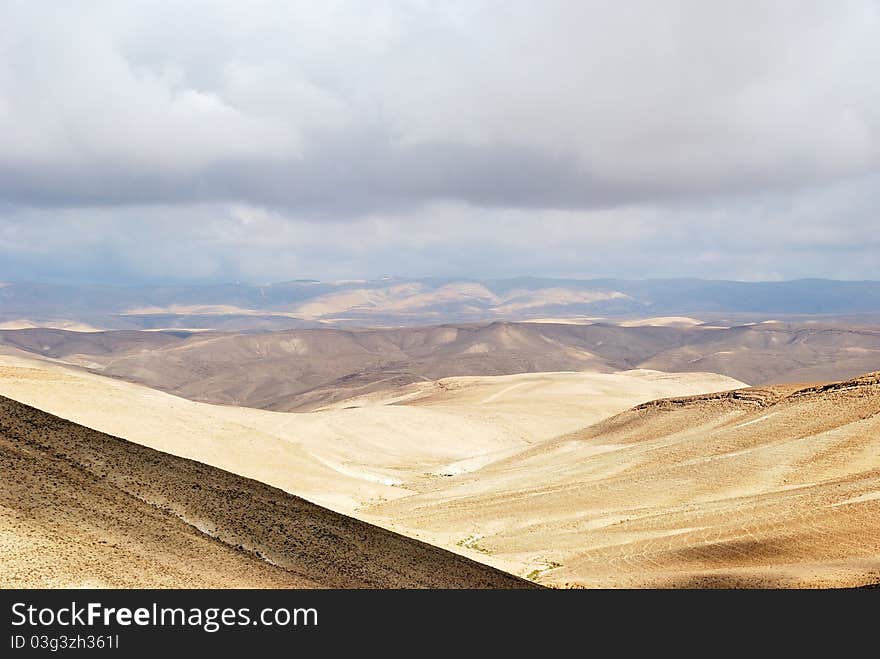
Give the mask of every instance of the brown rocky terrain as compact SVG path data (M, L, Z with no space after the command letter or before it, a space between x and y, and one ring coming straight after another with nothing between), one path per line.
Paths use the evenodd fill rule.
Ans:
M4 557L0 578L1 587L180 587L507 588L530 587L528 582L463 557L328 510L262 483L85 428L0 396L0 532L0 551Z

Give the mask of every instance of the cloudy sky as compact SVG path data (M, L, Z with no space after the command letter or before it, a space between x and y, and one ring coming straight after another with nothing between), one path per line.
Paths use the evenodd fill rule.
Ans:
M0 279L132 282L321 279L402 276L710 277L753 280L810 277L880 280L880 1L695 2L476 2L204 2L53 2L0 0Z

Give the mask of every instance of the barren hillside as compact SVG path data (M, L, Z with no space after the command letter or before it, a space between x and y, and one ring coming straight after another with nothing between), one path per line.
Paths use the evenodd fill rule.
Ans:
M2 558L1 587L352 587L506 588L529 587L526 582L470 560L325 509L262 483L109 436L0 397L0 512L0 551Z
M0 357L0 394L94 429L256 479L347 514L367 503L406 496L422 481L440 473L459 473L474 469L539 442L585 426L647 400L665 396L728 389L742 384L714 374L668 374L640 371L619 374L549 373L491 377L449 378L433 382L419 382L396 390L389 396L370 395L346 401L314 413L284 413L194 402L138 385L31 358Z
M527 565L542 583L574 586L849 586L880 582L880 373L844 382L813 386L776 386L646 403L586 429L546 442L469 474L436 485L436 489L367 509L365 515L392 521L407 532L439 544L460 542L525 574Z
M480 325L452 325L376 330L319 329L261 333L113 332L87 333L45 329L0 331L0 352L37 356L86 368L94 372L136 382L197 401L247 406L282 411L306 411L365 394L390 391L415 382L458 376L482 376L559 371L613 372L641 368L670 372L715 372L752 384L844 379L880 367L880 328L815 325L794 325L771 322L730 327L705 326L660 319L667 324L625 326L605 324L517 323L498 322Z
M33 359L5 357L2 392L151 446L227 468L348 511L362 519L546 584L576 586L846 586L880 582L880 378L877 374L825 385L778 385L654 400L596 422L628 406L627 397L648 400L672 389L695 392L725 389L721 376L643 372L612 374L569 373L449 378L360 395L313 413L283 413L195 403L136 385ZM7 493L20 482L33 495L43 482L24 476L7 481ZM190 499L185 487L160 500L165 507ZM12 537L42 537L27 530Z

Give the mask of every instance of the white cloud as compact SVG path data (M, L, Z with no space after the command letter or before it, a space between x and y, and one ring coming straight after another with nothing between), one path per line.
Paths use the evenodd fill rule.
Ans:
M499 274L777 276L880 276L876 266L877 196L871 184L880 168L880 11L877 2L523 2L193 2L181 3L133 2L7 3L0 32L0 250L6 267L37 278L41 271L116 272L130 278L284 278L296 276L356 277L383 274Z

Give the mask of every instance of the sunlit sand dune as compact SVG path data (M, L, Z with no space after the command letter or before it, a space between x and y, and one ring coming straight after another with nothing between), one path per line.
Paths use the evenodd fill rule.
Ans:
M70 587L323 588L533 588L532 584L457 555L334 512L254 480L154 450L71 423L0 396L0 552L2 556L0 588Z
M729 378L707 374L662 374L644 371L619 374L563 373L481 378L455 378L405 387L395 396L356 400L314 413L282 413L193 402L137 385L33 359L0 356L0 394L90 427L164 451L197 460L265 482L340 511L351 511L364 504L407 496L438 474L465 472L559 434L574 430L637 403L664 395L723 389L739 384Z
M871 375L838 385L745 388L735 380L711 374L666 374L650 370L618 373L536 373L506 376L455 377L418 382L337 402L310 413L287 413L196 403L144 387L41 360L9 356L0 358L0 393L93 428L253 478L358 518L453 551L549 586L846 586L880 582L880 378Z
M582 430L541 444L418 495L370 508L366 514L382 516L421 538L440 544L458 543L475 554L482 553L511 570L553 585L617 587L624 586L851 586L880 582L880 373L836 385L816 387L772 387L662 401L643 405Z

